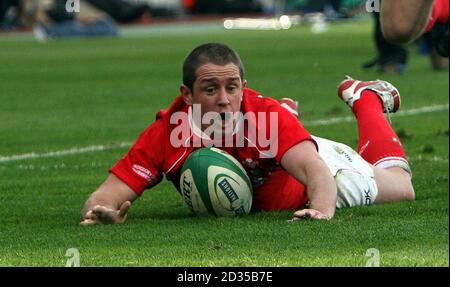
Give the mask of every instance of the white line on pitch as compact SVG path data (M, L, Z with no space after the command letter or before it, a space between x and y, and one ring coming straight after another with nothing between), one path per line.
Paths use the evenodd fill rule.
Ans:
M131 143L127 142L116 143L118 144L101 145L89 146L81 148L73 148L65 150L46 152L48 153L28 153L19 155L3 156L0 157L0 163L25 160L38 158L42 158L57 157L68 155L81 154L100 151L111 150L119 148L126 148L131 146Z
M94 152L117 149L120 148L128 148L133 144L129 142L121 142L121 143L105 145L96 145L80 148L75 147L70 149L57 151L53 151L45 153L29 153L18 155L0 156L0 163L33 159L40 158L58 157L62 156ZM395 114L396 117L403 116L416 115L426 113L437 112L449 110L449 105L442 105L428 106L402 111ZM338 117L334 118L302 122L304 126L321 126L354 121L354 117Z
M409 157L408 160L411 161L426 161L439 162L448 163L450 159L441 157L435 155L433 156L429 156L419 155L417 156Z
M438 112L449 110L449 105L448 104L444 105L426 106L424 107L411 109L397 112L393 117L397 117L415 115L427 113ZM324 119L309 121L302 121L304 126L324 126L328 125L355 121L354 116L348 116L346 117L338 117L334 118Z

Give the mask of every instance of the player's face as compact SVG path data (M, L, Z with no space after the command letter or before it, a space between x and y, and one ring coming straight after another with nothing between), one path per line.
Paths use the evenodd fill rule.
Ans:
M196 79L193 86L193 91L186 92L185 101L189 104L200 104L202 117L209 112L215 112L221 114L222 118L229 119L222 122L222 129L231 125L235 126L236 122L236 118L229 115L236 115L240 110L243 93L246 82L241 78L239 69L236 65L231 63L224 66L208 63L198 67L196 74ZM206 126L202 125L203 129ZM224 116L228 113L227 117Z

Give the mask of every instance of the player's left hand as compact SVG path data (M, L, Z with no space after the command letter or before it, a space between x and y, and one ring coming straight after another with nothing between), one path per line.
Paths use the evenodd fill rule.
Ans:
M324 220L330 220L331 218L332 217L328 216L321 212L317 210L313 209L303 209L295 212L291 221L293 221L305 219Z
M125 201L121 206L118 211L101 205L97 205L91 210L87 212L82 222L79 223L82 225L108 224L122 223L126 220L127 214L126 214L129 209L131 205L131 201Z

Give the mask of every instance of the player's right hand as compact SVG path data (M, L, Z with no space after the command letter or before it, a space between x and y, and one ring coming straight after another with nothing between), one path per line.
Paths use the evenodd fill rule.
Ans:
M90 210L86 213L83 219L79 224L85 226L87 225L104 224L108 224L123 223L126 219L128 211L131 205L131 201L125 201L121 206L119 210L115 210L104 206L98 205L95 206Z
M328 216L321 212L317 210L313 209L303 209L295 212L292 219L290 220L293 221L306 219L323 220L330 220L331 218L332 217Z

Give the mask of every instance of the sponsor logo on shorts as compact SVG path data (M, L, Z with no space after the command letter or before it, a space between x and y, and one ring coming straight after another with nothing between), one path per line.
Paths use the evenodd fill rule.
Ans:
M364 190L365 198L365 205L371 205L372 203L372 199L370 193L370 192L371 191L367 190L368 191Z
M338 153L344 156L347 160L347 161L352 162L353 162L353 160L351 156L345 151L341 148L337 146L335 146L333 145L334 150Z

